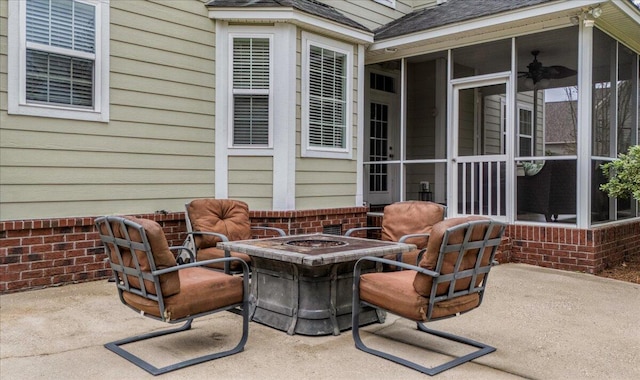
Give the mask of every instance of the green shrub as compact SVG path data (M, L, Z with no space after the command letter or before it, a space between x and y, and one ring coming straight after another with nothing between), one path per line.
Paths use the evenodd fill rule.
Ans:
M600 189L605 192L611 197L620 198L627 198L632 197L640 201L640 145L630 146L627 154L620 154L618 159L602 165L601 167L605 176L608 180L608 182L600 186Z

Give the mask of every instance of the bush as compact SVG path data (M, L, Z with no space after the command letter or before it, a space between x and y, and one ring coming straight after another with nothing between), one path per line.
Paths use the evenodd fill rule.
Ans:
M602 165L601 167L605 176L608 180L608 182L600 186L600 189L605 192L611 197L620 198L627 198L632 197L640 201L640 145L630 146L627 154L620 154L618 159Z

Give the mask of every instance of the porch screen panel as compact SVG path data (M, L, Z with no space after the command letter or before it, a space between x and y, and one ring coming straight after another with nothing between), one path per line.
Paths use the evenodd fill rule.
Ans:
M26 5L26 100L30 102L59 104L83 107L92 107L94 102L94 93L95 39L96 33L95 6L83 2L68 0L53 1L43 0L29 0Z
M267 146L269 144L270 86L270 40L266 38L242 38L233 38L233 145Z
M345 54L311 45L309 55L309 145L315 147L342 148L346 147L345 133L346 129L346 80L347 70L346 66L347 58Z

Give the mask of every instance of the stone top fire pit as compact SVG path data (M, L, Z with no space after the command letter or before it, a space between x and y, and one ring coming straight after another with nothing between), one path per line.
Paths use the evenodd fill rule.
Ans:
M253 256L306 265L320 265L355 260L366 255L379 256L396 253L400 250L409 251L416 248L412 245L368 239L325 234L309 234L270 238L218 243L219 248L226 248Z

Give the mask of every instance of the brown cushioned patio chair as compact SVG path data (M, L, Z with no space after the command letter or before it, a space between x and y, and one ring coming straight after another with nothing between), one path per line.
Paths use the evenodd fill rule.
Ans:
M491 346L451 334L427 328L423 323L455 316L469 311L481 305L489 272L492 266L497 247L500 243L506 224L482 217L473 216L460 218L451 218L438 223L433 227L426 251L418 266L402 263L397 263L383 258L367 257L361 259L355 264L352 311L353 325L352 332L356 347L361 350L395 362L429 375L434 375L494 351ZM434 367L427 367L386 352L368 347L362 341L358 324L360 309L364 304L416 322L418 330L478 348L470 353ZM404 267L404 271L361 273L361 265L368 261L380 262Z
M187 239L185 245L191 247L195 252L197 261L207 260L224 257L239 257L251 266L251 258L246 254L222 250L216 247L218 242L225 241L247 240L252 238L252 230L262 230L269 231L280 236L285 236L285 232L280 228L261 226L251 226L248 204L239 200L203 198L193 200L185 205L186 209ZM238 261L218 263L208 266L217 269L224 269L225 273L236 273L242 269Z
M238 258L224 258L181 265L177 265L172 249L185 250L184 246L170 248L160 225L154 221L129 217L108 216L95 219L95 223L104 246L114 276L121 302L135 311L150 318L169 323L178 323L185 322L183 326L132 337L105 344L105 347L150 373L156 375L237 353L242 351L247 340L249 316L248 297L248 265ZM221 311L236 310L241 308L242 320L242 335L235 348L206 355L159 368L123 349L122 345L191 329L193 319ZM246 276L234 276L200 267L206 265L224 263L232 261L237 262Z
M348 236L357 231L368 230L381 230L381 240L415 244L417 249L413 251L397 255L396 260L411 264L416 266L418 257L420 251L426 248L430 233L433 226L444 219L446 211L446 207L437 203L426 201L406 201L402 202L397 202L384 207L382 222L381 227L365 227L353 228L347 231L344 235ZM392 257L384 257L388 259L395 259Z

